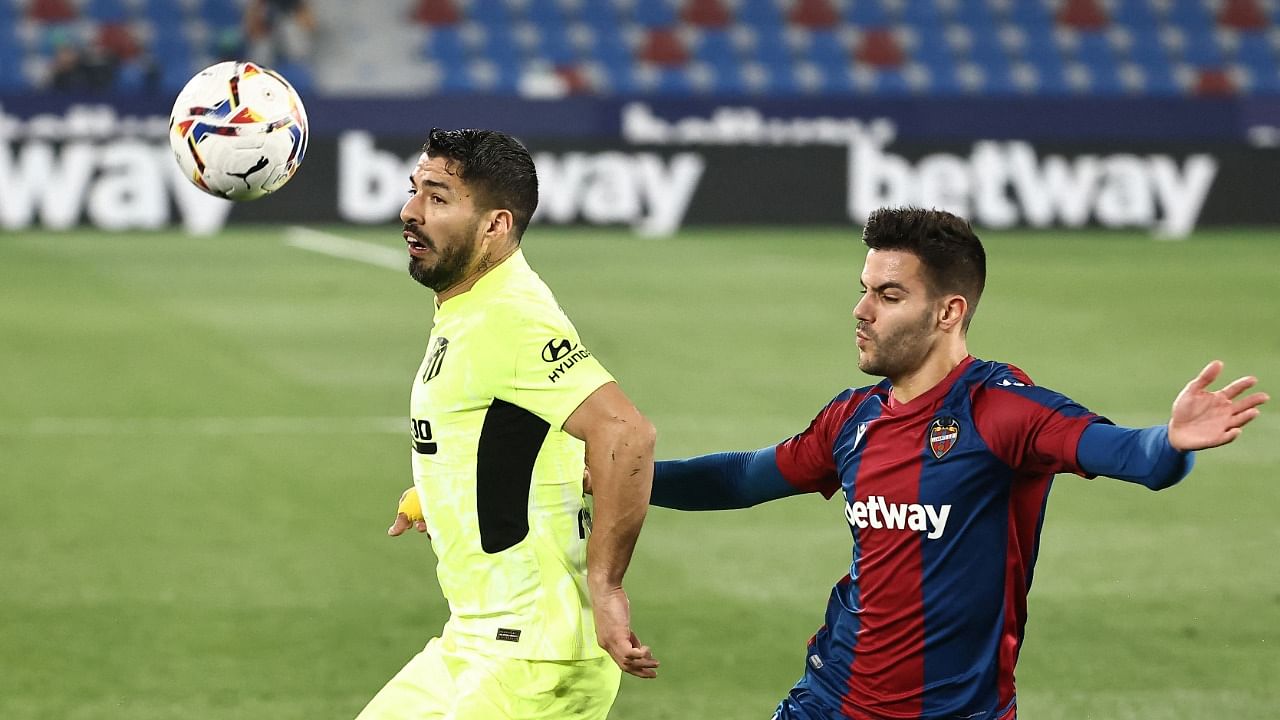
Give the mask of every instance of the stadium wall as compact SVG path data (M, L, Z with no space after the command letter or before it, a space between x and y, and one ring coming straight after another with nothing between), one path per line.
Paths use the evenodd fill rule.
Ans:
M0 106L0 228L92 226L116 231L181 225L193 233L211 233L231 222L394 222L425 130L431 126L497 126L524 138L536 158L542 183L539 223L629 226L642 235L665 235L687 225L754 224L802 225L859 222L876 206L906 204L951 208L987 228L1138 228L1177 238L1202 225L1280 225L1274 178L1280 176L1280 100L946 100L736 103L573 100L534 102L492 98L367 101L316 100L308 105L313 132L303 167L289 185L267 200L237 205L203 196L178 175L167 147L167 98L83 102L34 97Z

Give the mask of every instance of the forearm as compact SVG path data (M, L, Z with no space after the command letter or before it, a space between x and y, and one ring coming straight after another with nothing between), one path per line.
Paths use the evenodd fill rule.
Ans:
M1193 453L1176 451L1169 443L1167 427L1161 426L1137 429L1095 424L1088 427L1081 436L1077 451L1077 458L1082 469L1092 475L1103 475L1140 484L1154 490L1160 490L1174 485L1188 474L1194 462Z
M719 453L680 460L660 461L655 466L651 504L681 510L714 510L743 508L796 493L795 489L782 475L777 465L773 446L756 451Z
M620 588L648 509L653 477L654 432L652 426L642 419L638 422L615 420L614 426L596 438L588 438L586 452L587 465L591 475L594 501L593 529L587 546L588 581L593 589Z

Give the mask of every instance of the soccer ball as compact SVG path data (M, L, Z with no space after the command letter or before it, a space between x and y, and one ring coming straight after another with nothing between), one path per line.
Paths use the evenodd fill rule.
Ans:
M197 73L179 93L171 114L169 126L170 145L184 175L200 189L212 195L237 201L257 199L279 189L293 176L304 157L308 139L308 121L302 102L293 87L279 74L256 63L227 61L213 65Z

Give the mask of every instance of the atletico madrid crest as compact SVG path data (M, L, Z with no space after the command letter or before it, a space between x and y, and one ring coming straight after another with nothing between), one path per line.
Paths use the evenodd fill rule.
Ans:
M955 444L959 436L960 428L958 421L953 417L934 418L930 425L928 437L929 447L936 459L940 459L947 454Z

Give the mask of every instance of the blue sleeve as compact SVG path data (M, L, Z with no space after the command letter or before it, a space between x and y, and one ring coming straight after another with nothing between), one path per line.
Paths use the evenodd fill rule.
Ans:
M1176 484L1190 472L1194 462L1194 453L1175 450L1169 443L1167 427L1161 426L1139 429L1120 427L1096 422L1085 429L1078 442L1077 459L1081 468L1091 475L1103 475L1143 485L1153 490L1160 490Z
M683 510L714 510L743 508L801 492L784 478L777 466L774 446L755 451L718 453L679 460L656 461L651 499L652 505Z

